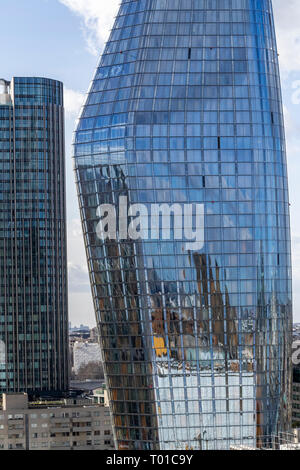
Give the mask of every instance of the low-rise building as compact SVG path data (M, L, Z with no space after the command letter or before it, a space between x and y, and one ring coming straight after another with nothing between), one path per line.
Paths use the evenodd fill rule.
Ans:
M299 366L294 366L293 371L293 382L292 403L292 417L293 427L298 428L300 427L300 370Z
M292 422L294 428L300 428L300 341L294 335L294 340L292 346L293 355L292 353L293 373L293 381L292 402Z
M27 394L3 394L2 407L0 411L0 450L110 450L114 447L109 407L94 404L88 399L67 399L56 402L47 402L29 403Z
M99 405L103 405L109 407L109 401L107 389L105 383L101 383L103 384L99 387L93 390L93 395L94 403L98 403Z

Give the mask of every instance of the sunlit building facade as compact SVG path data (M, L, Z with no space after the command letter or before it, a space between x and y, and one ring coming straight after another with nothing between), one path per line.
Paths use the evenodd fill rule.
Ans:
M68 331L66 251L65 170L63 88L62 83L44 78L15 77L10 81L0 80L0 393L26 392L31 396L59 394L68 390Z
M93 80L77 126L74 145L77 186L92 289L113 418L115 440L119 449L229 449L232 444L267 446L271 435L289 429L291 416L289 401L291 386L289 358L292 312L289 205L284 130L277 51L272 6L270 0L123 0L112 31ZM201 205L204 209L204 245L188 249L185 238L179 239L174 222L168 240L159 229L159 237L140 232L140 237L124 236L124 225L145 227L146 214L139 214L139 225L132 217L138 213L131 209L126 213L118 203L125 200L130 206L138 204L150 210L156 205L178 206ZM118 224L115 237L103 236L104 205L114 207Z

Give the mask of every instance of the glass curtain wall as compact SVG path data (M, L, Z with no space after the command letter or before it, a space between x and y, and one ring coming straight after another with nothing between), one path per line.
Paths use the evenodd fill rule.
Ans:
M290 429L290 336L292 317L289 211L285 142L278 61L272 5L270 0L123 0L111 34L90 87L75 133L74 151L77 186L92 289L114 424L115 439L119 449L227 449L233 444L268 446L274 433ZM145 235L143 231L135 239L123 234L124 222L133 223L132 212L124 212L119 201L132 205L141 204L147 209L138 220L147 220L153 205L179 205L200 204L204 209L204 243L201 249L187 249L186 241L176 235L176 227L172 225L169 237ZM101 230L101 206L110 204L120 222L115 237L103 237Z
M60 394L68 389L68 333L65 206L65 174L63 89L62 83L49 79L20 77L8 82L0 81L3 85L0 91L0 296L0 393L15 392L27 392L31 395Z

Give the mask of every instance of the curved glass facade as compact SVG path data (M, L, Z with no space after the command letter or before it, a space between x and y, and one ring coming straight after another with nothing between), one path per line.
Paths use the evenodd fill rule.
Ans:
M271 0L123 0L110 37L93 80L76 130L74 150L77 185L92 288L114 423L115 440L119 449L228 449L231 444L268 445L271 434L290 429L290 374L289 355L292 307L288 187L278 59ZM168 238L160 230L147 237L142 229L137 237L124 236L124 225L134 223L133 215L137 215L136 204L144 208L133 228L148 226L150 210L164 203L171 210L196 204L204 209L204 244L189 248L173 223ZM109 209L113 205L119 224L114 236L103 236L103 217ZM120 200L131 206L129 212L119 205Z
M65 205L65 173L63 84L50 79L17 77L10 82L0 81L0 155L0 393L25 392L31 395L60 394L68 389L68 332Z

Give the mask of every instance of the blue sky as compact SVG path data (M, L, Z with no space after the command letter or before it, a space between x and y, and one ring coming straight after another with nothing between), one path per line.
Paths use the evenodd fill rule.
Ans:
M114 17L117 12L119 0L1 0L1 27L0 31L1 49L1 66L0 77L10 80L12 76L45 76L63 81L65 86L66 132L67 197L68 219L69 297L69 307L70 319L73 324L83 323L93 326L95 322L80 224L78 206L71 159L71 141L76 118L98 61ZM294 319L300 322L300 178L300 27L300 0L273 0L280 57L286 125L292 224L293 269L294 283Z

